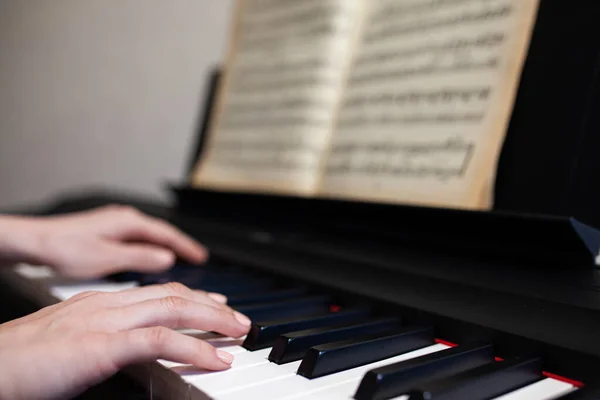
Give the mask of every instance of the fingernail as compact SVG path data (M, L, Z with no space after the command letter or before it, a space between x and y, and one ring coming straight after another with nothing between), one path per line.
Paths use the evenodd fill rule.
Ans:
M226 304L227 302L227 297L221 294L215 293L209 293L208 296L215 301L222 304Z
M218 356L220 360L229 365L231 365L234 359L234 356L231 354L221 350L217 350L217 356Z
M156 257L156 261L162 264L172 264L174 261L174 256L171 252L161 251L162 252L157 252Z
M243 325L245 326L249 326L251 325L251 321L249 318L242 314L238 312L234 312L234 315L237 321Z

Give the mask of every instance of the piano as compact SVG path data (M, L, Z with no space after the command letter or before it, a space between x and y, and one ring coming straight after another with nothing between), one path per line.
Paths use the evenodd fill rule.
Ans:
M286 199L249 196L243 203L222 193L203 192L187 188L173 188L179 200L167 218L211 248L211 257L206 265L188 265L182 261L166 273L150 275L123 273L90 282L68 282L42 267L23 265L1 271L3 279L21 296L41 307L89 290L112 291L143 285L175 282L228 295L231 306L251 317L254 325L246 337L234 340L208 332L185 332L235 354L236 360L229 371L207 372L164 360L124 370L157 399L520 399L600 399L597 372L600 365L600 314L599 273L596 263L600 231L573 218L530 216L514 214L398 208L360 213L356 204L295 203ZM302 207L310 207L312 215L346 218L348 223L333 227L320 226L318 217L308 221ZM61 204L61 212L88 207L98 199L80 198ZM395 231L401 222L415 230L410 239ZM366 217L382 234L362 233ZM515 231L500 243L499 230L511 227ZM270 213L251 214L267 204ZM292 216L277 222L285 210ZM470 236L477 245L470 242L458 243ZM357 208L352 214L344 207Z
M126 194L101 192L67 197L30 213L53 214L78 211L113 203L129 204L151 215L164 218L207 245L212 255L206 265L188 265L181 261L165 274L145 275L127 272L90 282L66 281L42 266L19 265L0 270L0 279L18 299L40 308L88 290L114 291L154 283L179 282L190 287L228 294L230 305L251 317L254 326L245 338L231 339L209 332L185 331L235 355L231 370L210 373L164 360L123 370L155 399L253 400L257 399L366 400L405 399L600 400L600 271L597 264L600 247L600 191L595 188L600 164L595 153L597 117L588 111L597 101L598 2L584 0L586 7L564 9L556 3L544 2L545 21L565 20L563 25L544 23L537 25L516 106L498 170L494 211L480 212L298 198L257 194L213 192L175 183L168 186L174 202L167 206ZM189 170L202 155L203 139L220 73L214 73ZM547 145L545 152L530 152L543 139ZM543 60L550 60L543 76L537 75ZM559 75L572 78L550 87ZM574 131L586 119L585 129Z

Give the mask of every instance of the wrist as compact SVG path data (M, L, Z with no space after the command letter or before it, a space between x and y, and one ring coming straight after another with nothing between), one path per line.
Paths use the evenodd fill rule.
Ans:
M34 217L8 216L0 215L0 260L12 262L25 262L35 264L40 264L39 253L41 234L40 235L42 221Z

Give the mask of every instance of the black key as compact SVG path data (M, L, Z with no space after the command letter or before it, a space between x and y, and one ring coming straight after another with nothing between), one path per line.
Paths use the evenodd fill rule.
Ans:
M230 271L214 271L208 270L203 273L201 278L202 284L213 285L217 284L234 283L240 283L247 279L256 279L259 277L246 273ZM191 281L195 276L191 273L184 275L186 279Z
M591 386L587 385L574 391L570 393L556 399L557 400L600 400L600 387L596 386L597 385Z
M519 389L543 379L541 360L537 358L525 360L515 360L495 362L448 377L422 384L409 392L409 400L485 400L503 395Z
M108 275L103 278L111 282L119 282L117 283L124 282L141 282L145 274L138 272L132 272L126 271L128 272L120 272Z
M411 327L399 329L392 333L365 336L359 338L321 345L311 348L303 359L298 370L298 374L311 379L349 369L395 356L434 344L434 335L433 328L427 327Z
M484 343L472 343L451 348L408 360L395 363L368 371L363 378L358 388L354 398L358 400L382 400L401 396L416 385L434 379L439 379L493 362L494 358L493 345Z
M244 342L243 347L249 350L257 350L266 348L272 346L278 336L290 332L353 322L369 317L369 310L366 308L358 308L339 311L340 312L289 318L274 321L260 322L253 325Z
M328 312L330 298L326 296L314 296L312 297L304 297L287 301L280 302L266 303L247 305L236 308L236 310L247 316L254 322L266 321L305 315L311 315Z
M246 294L268 289L272 287L273 283L271 280L250 278L251 279L245 279L234 282L210 284L190 284L189 287L194 289L203 290L209 292L219 293L228 296Z
M140 285L145 286L159 284L164 284L170 282L179 282L191 288L207 288L211 286L223 286L240 284L251 278L238 275L218 275L210 273L197 273L191 274L186 275L174 276L151 277L144 278Z
M348 324L332 327L318 328L284 334L276 339L274 346L269 356L269 360L277 364L283 364L295 361L301 360L311 347L328 343L337 342L370 334L381 334L399 329L401 325L401 318L385 318L353 324Z
M162 284L170 282L178 282L190 287L196 287L228 283L243 282L244 280L253 278L252 276L235 270L221 269L210 267L176 267L171 270L156 274L141 275L140 284L144 286L156 284Z
M228 298L228 304L230 307L234 307L247 304L273 302L299 297L306 294L307 290L303 288L292 288L288 289L284 289L271 291L263 291L254 293L238 295Z

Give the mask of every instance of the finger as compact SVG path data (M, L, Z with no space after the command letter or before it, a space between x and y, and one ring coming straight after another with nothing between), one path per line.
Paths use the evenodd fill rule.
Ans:
M225 307L215 307L205 304L196 303L180 297L171 296L158 299L153 299L130 305L102 310L93 320L99 330L119 331L157 326L163 326L175 329L184 328L221 333L226 336L237 338L244 336L248 333L251 323L249 319L241 314Z
M207 293L207 296L214 300L216 302L223 305L227 304L228 299L225 295L218 293Z
M207 304L217 307L225 305L227 300L225 296L214 293L209 293L199 290L193 290L182 284L177 282L171 282L166 284L156 285L151 285L140 287L132 288L120 291L118 296L120 305L137 303L148 300L172 296L182 297L193 302Z
M133 244L105 242L104 257L106 258L105 262L106 268L110 270L102 272L117 272L127 270L148 273L154 273L163 272L171 268L175 261L175 255L169 250L150 245L140 244Z
M229 368L233 360L233 355L218 349L203 341L189 336L184 335L164 327L152 327L116 333L110 339L110 356L118 366L119 370L128 365L150 362L160 359L192 365L198 368L210 370L224 370Z
M125 229L124 234L128 239L137 240L141 240L168 248L174 252L179 256L191 262L198 263L204 262L208 257L208 252L206 248L190 237L165 221L151 217L139 213L136 217L132 218L129 226Z

